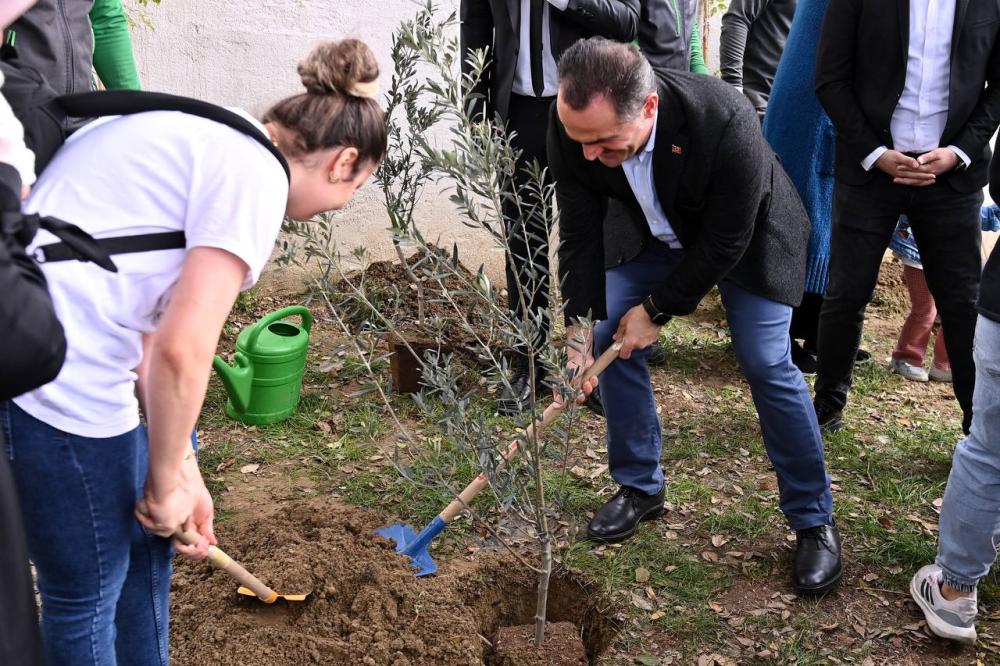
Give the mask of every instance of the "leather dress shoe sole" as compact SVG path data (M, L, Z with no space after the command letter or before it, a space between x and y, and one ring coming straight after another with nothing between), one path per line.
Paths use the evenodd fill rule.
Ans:
M622 532L609 535L607 534L599 535L592 533L588 527L586 535L587 540L600 543L605 543L609 544L622 542L627 540L633 536L641 522L653 520L662 516L665 511L665 506L662 504L651 507L644 513L639 518L631 528Z
M797 593L801 596L817 597L822 596L834 590L839 584L843 575L843 565L841 563L834 577L817 586L801 586L796 583L795 588Z

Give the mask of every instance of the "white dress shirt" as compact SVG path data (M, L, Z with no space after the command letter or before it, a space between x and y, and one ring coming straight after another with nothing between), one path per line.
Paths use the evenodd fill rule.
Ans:
M909 2L909 39L904 88L891 119L890 128L894 149L901 152L923 153L939 147L949 109L950 55L955 15L955 0L923 0ZM868 171L888 149L881 145L862 161L862 166ZM968 166L971 162L968 156L956 146L948 146Z
M644 214L653 236L673 248L678 249L682 247L673 230L659 201L655 187L653 168L654 149L658 117L654 117L654 122L650 136L643 150L623 162L622 167L628 182Z
M519 48L512 89L516 95L535 97L532 83L531 70L530 26L531 0L520 0ZM567 7L569 0L548 0L543 7L542 36L543 40L542 51L544 82L543 96L547 97L556 96L558 89L557 65L551 47L550 16L550 5L561 11Z

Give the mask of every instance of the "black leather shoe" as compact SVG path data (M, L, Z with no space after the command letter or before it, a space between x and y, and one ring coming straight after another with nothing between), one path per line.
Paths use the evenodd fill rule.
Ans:
M640 522L657 518L664 512L664 489L652 495L624 486L598 510L588 526L586 535L589 540L606 543L615 543L627 540L634 534Z
M519 414L527 410L530 405L531 394L527 359L521 355L514 358L514 375L509 387L505 387L497 403L497 409L500 414L510 416ZM548 399L550 391L544 384L544 371L540 362L535 364L536 378L535 394L537 400L544 401Z
M603 403L600 391L600 386L598 385L591 394L587 396L587 400L584 402L584 406L595 414L603 418L605 417Z
M650 348L650 352L647 357L646 360L647 365L651 367L660 367L666 365L668 360L668 354L665 347L661 341L656 341Z
M841 542L837 528L833 525L823 525L796 531L797 543L794 565L794 581L797 593L801 595L816 596L824 594L834 589L842 578L843 568L841 557Z
M856 353L854 364L856 366L862 366L868 364L871 360L871 353L863 349L859 349Z
M835 432L840 430L843 426L842 410L831 407L822 402L818 401L814 403L817 418L821 432Z

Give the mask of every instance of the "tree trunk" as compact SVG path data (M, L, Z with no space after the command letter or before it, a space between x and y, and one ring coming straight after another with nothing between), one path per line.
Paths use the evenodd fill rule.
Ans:
M423 325L424 319L424 286L422 281L418 279L409 266L403 253L400 245L395 238L393 244L398 258L407 275L415 286L417 294L417 325Z
M552 540L545 512L545 498L541 470L540 446L538 440L538 428L533 426L531 436L531 464L534 481L534 504L541 562L538 581L535 626L534 645L539 646L543 644L546 619L548 591L552 566ZM534 392L536 372L534 354L529 354L529 384ZM535 401L532 400L532 409Z
M552 551L550 538L547 531L541 535L541 570L539 571L535 623L534 644L539 647L543 644L547 610L547 601L552 564Z

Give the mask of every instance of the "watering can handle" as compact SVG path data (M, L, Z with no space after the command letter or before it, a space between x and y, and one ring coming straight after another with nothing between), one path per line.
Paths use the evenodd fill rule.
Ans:
M259 336L270 324L288 317L297 315L301 317L302 321L302 326L308 334L311 330L313 318L309 309L303 306L290 306L270 313L254 324L247 340L247 350L252 351L256 345L257 340Z

